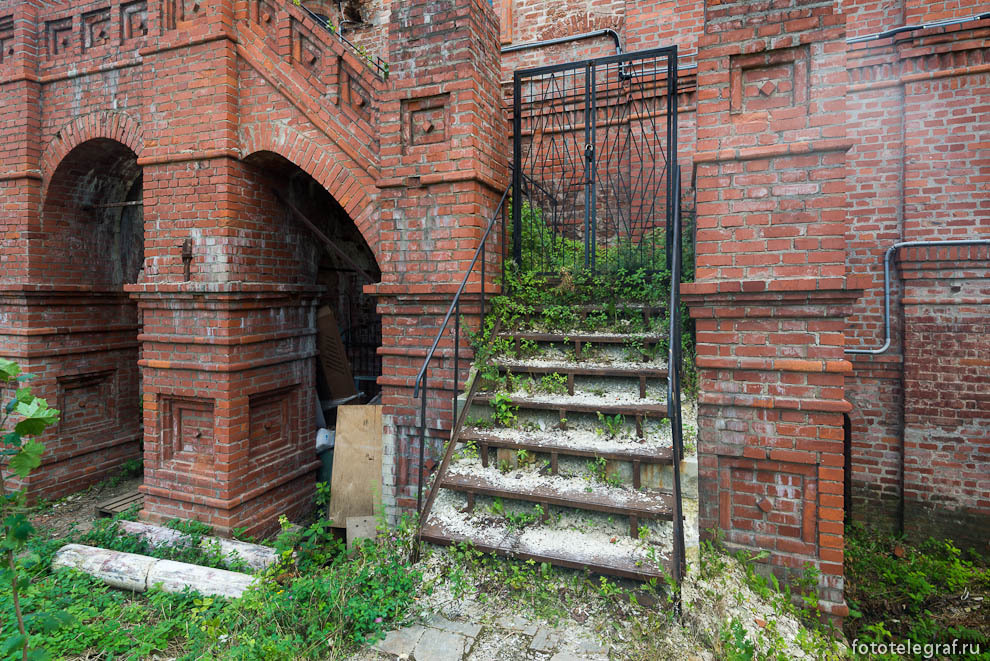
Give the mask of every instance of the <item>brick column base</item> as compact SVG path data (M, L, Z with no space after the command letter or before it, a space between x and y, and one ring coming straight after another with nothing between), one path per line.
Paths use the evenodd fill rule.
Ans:
M770 552L764 568L786 581L800 574L808 562L821 570L819 593L822 611L838 618L849 614L843 596L843 416L851 408L844 398L843 380L852 365L842 357L844 319L857 293L840 288L816 290L814 282L770 282L770 287L807 285L811 288L773 291L756 282L703 283L682 285L685 299L697 324L698 365L700 380L698 450L699 455L700 529L707 532L720 531L728 548Z
M23 372L36 375L29 385L33 392L61 411L59 423L41 438L46 447L41 467L18 486L27 487L30 502L41 495L54 500L110 477L126 460L139 458L140 429L137 312L132 302L121 291L88 287L29 285L5 285L0 292L0 317L5 321L0 330L0 355L18 362Z
M248 535L263 535L277 529L278 515L298 516L311 507L318 464L315 452L315 320L318 290L305 285L188 284L176 285L134 285L128 287L143 312L142 356L145 441L144 519L159 521L171 518L198 519L210 525L220 534L230 534L235 528L245 528Z

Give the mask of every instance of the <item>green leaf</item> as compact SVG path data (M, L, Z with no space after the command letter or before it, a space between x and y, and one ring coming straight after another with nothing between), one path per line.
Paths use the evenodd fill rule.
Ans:
M73 616L65 610L41 613L31 616L29 629L33 632L48 634L64 626L71 624L74 620Z
M27 657L28 661L49 661L50 657L49 653L42 648L36 648L29 651Z
M27 637L18 633L6 639L0 647L0 656L5 657L9 656L19 649L23 648L27 641Z
M15 448L19 448L22 443L21 435L16 432L11 432L3 436L2 441L4 445L11 446Z
M32 524L24 514L19 513L9 515L3 522L7 539L17 542L22 542L26 541L34 530Z
M16 362L1 358L0 359L0 381L8 381L17 377L20 372L20 367Z
M43 432L45 428L55 423L58 419L59 411L48 407L47 401L41 398L34 398L29 401L19 401L14 411L23 418L15 427L15 431L23 436L37 435Z
M23 445L18 453L10 461L8 466L10 470L20 477L25 478L35 469L41 464L41 456L45 449L44 445L35 441L30 441Z

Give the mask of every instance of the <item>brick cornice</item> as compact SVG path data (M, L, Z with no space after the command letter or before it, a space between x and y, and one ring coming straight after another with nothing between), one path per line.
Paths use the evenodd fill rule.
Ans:
M862 278L858 276L831 278L800 278L796 279L707 281L681 284L681 294L686 303L698 306L720 304L731 304L742 301L751 301L765 303L803 301L853 301L861 295L864 283Z

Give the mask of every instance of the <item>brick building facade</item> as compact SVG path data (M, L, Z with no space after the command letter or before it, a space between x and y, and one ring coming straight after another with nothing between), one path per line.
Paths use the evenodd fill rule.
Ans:
M879 355L847 352L883 343L883 254L898 241L990 238L990 22L976 1L742 0L494 0L308 2L304 8L279 0L73 0L0 0L0 352L39 376L34 387L65 413L49 436L44 468L30 478L31 493L56 497L87 486L143 450L147 518L197 517L225 532L241 526L258 533L309 503L316 468L310 419L317 306L367 296L377 301L385 426L384 499L390 513L414 506L418 456L413 379L509 177L511 73L518 68L674 44L680 49L680 146L685 210L696 219L697 279L683 288L697 322L701 399L699 447L703 528L720 528L733 545L768 549L781 571L815 562L835 614L842 614L843 516L920 533L947 534L986 551L990 496L990 297L987 247L903 248L895 255L890 349ZM379 282L362 286L318 250L285 202L316 218ZM451 423L448 394L433 388L426 422L434 460ZM451 346L445 343L430 373L433 385L452 388ZM348 41L314 23L306 8L329 16ZM531 42L579 35L579 39L539 47ZM876 39L877 33L902 26L915 27Z

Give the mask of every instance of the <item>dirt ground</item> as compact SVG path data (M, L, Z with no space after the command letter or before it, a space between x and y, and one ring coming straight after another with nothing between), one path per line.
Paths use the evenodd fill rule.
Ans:
M96 515L96 507L98 503L108 499L137 489L142 482L141 476L122 480L114 486L111 481L102 482L85 490L56 501L51 505L40 509L32 519L32 523L39 529L51 530L54 536L60 538L65 537L74 525L77 531L83 532L91 528Z

